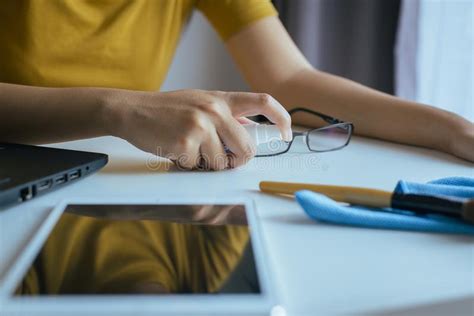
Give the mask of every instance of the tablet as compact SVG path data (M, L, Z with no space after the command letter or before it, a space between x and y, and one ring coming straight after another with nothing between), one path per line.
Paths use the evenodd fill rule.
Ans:
M130 313L144 315L208 315L212 314L253 315L283 315L284 311L279 304L262 243L260 227L256 217L254 201L242 199L224 199L217 201L205 201L198 198L124 201L110 200L65 200L50 213L13 267L1 288L3 310L26 313L41 312L73 315Z

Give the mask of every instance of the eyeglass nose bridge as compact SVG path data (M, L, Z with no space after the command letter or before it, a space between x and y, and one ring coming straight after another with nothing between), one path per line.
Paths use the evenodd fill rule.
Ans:
M294 141L296 137L302 137L307 138L309 133L309 131L305 131L303 132L293 132L293 136L290 142L290 143L294 143L292 142Z
M308 133L308 131L302 132L295 132L293 131L292 133L293 139L296 137L302 136L305 137Z

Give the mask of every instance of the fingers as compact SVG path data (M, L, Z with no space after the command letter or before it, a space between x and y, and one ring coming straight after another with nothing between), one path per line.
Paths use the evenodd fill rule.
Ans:
M237 117L236 119L239 123L243 125L248 124L253 124L258 125L258 123L252 120L245 117Z
M220 123L217 127L218 134L220 138L230 151L228 156L229 162L229 167L234 168L240 166L246 163L255 156L256 150L254 142L250 136L236 119L229 116L227 119Z
M172 153L167 157L171 160L176 164L178 168L182 169L189 170L196 168L199 164L201 159L200 150L200 142L196 141L192 139L186 139L180 147L179 154Z
M214 170L221 170L226 169L230 165L228 156L224 149L222 142L213 125L209 125L207 130L205 133L184 139L182 145L178 147L178 154L169 154L168 156L179 168L187 170L195 169Z
M180 167L186 169L193 169L197 167L204 169L222 170L228 167L236 167L242 165L255 156L256 150L255 145L250 135L246 132L241 123L247 124L251 122L244 116L263 115L276 124L280 131L284 140L288 141L292 140L291 121L290 116L280 103L267 94L236 92L206 92L193 90L184 104L192 105L176 114L183 127L178 132L183 143L178 145L170 144L171 150L180 154L172 160ZM222 143L229 149L231 153L226 153Z
M244 164L255 155L255 147L252 140L241 125L230 116L229 119L221 124L218 132L214 131L210 132L202 142L200 146L194 147L188 147L182 150L181 154L172 156L171 160L180 168L188 170L192 169L217 170L223 170L229 167L234 168ZM226 153L223 143L226 145L231 153Z
M211 120L209 115L200 111L192 110L194 111L188 111L186 117L182 122L185 123L180 127L181 131L179 136L167 156L180 168L185 169L192 169L221 170L227 168L229 164L223 145L216 131L215 123Z
M230 93L225 93L225 97L228 104L234 117L250 116L257 115L263 115L272 122L277 125L285 141L291 141L292 137L291 122L291 117L285 109L279 102L269 95L264 93L228 92Z
M238 225L247 225L246 219L245 210L242 206L230 205L205 205L198 209L192 216L192 221L204 224L217 225L223 225L227 224Z
M198 222L206 224L208 224L219 214L220 210L222 207L218 205L204 205L201 207L193 213L192 217L192 221L194 222Z
M225 169L229 166L229 162L227 154L226 155L222 142L214 128L209 133L208 137L202 142L200 151L201 157L200 167L207 170L221 170Z

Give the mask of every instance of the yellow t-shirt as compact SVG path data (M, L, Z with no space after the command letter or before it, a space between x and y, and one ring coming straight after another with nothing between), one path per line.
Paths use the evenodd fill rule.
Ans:
M11 0L0 3L0 82L14 83L26 85L59 87L70 86L88 86L121 88L139 90L158 90L164 79L176 48L181 33L193 9L198 8L208 19L224 41L247 25L259 19L277 14L269 0L78 0Z

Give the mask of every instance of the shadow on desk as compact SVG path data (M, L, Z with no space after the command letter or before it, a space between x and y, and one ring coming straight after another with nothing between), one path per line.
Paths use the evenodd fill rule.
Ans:
M130 174L142 174L165 173L180 173L187 172L185 173L208 172L222 172L224 171L201 170L191 170L181 169L177 167L174 163L168 160L160 159L157 158L156 161L151 160L139 159L132 160L120 159L122 160L112 159L101 171L101 173L108 174L119 174L123 175Z
M339 225L312 220L304 214L292 214L294 215L274 216L268 216L266 220L281 224L303 226L313 226L317 229L325 228L350 230L354 233L359 233L363 231L373 231L376 233L385 233L389 234L391 233L415 234L424 235L428 238L433 239L438 239L440 243L447 244L474 244L474 237L469 235L426 232L412 231L396 230L362 227L343 225ZM300 211L303 213L303 210Z
M314 226L315 228L322 229L320 227L337 229L352 230L356 233L364 230L368 230L376 232L389 233L417 234L424 235L430 238L439 239L439 242L446 243L469 244L474 244L474 237L468 235L443 233L402 230L361 227L346 225L340 225L313 220L305 215L295 214L294 215L274 216L267 217L268 220L282 224L305 226Z
M171 161L162 160L158 162L151 162L143 159L127 160L120 160L112 159L109 164L105 166L101 173L110 174L137 174L154 173L158 173L181 172L176 167Z
M386 311L380 311L364 312L358 315L367 315L390 316L444 316L448 315L465 316L463 315L470 316L474 315L474 297L467 297L446 301L433 303L431 304L425 304Z

